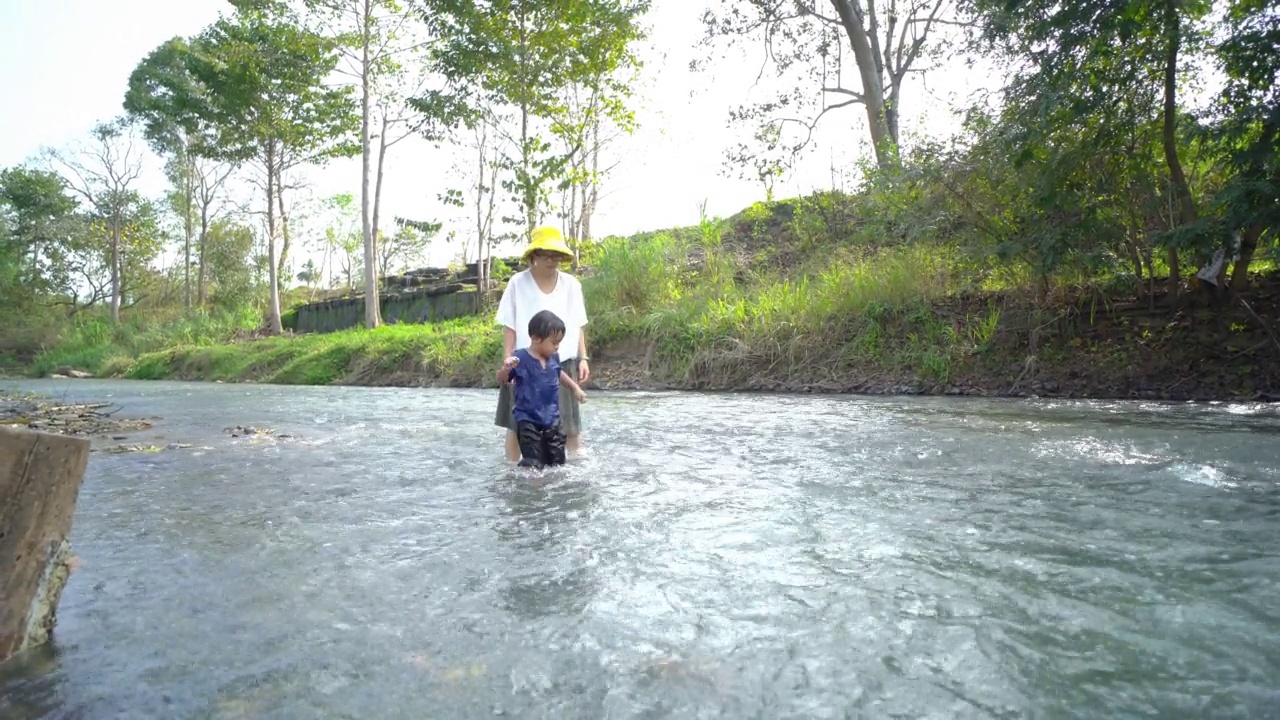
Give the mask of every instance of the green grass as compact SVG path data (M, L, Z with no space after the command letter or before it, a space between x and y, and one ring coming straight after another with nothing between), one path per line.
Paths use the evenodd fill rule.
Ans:
M344 383L374 384L394 380L401 383L438 382L473 385L483 383L493 375L502 344L492 325L476 317L429 325L387 325L372 331L354 329L332 333L259 339L223 345L183 345L141 355L123 374L134 379L181 378L232 381L251 381L284 384L321 384Z
M175 346L212 346L224 343L238 332L251 330L259 325L260 317L256 309L246 308L237 312L204 313L196 312L189 314L178 312L135 314L125 313L121 324L116 325L103 313L85 313L66 325L59 336L38 353L28 367L29 374L42 376L64 367L87 369L96 374L118 374L133 363L134 359L145 353Z

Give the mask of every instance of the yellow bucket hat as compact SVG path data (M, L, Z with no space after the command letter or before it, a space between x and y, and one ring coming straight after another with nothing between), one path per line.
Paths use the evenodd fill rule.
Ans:
M531 234L531 240L522 257L527 261L532 252L542 251L560 254L569 259L573 259L573 253L564 240L560 230L552 226L541 226L534 229Z

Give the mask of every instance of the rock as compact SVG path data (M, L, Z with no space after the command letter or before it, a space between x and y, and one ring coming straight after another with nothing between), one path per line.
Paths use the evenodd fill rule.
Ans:
M80 379L89 379L93 377L90 373L67 366L63 366L55 370L54 377L58 377Z
M46 428L59 434L84 436L89 435L105 437L109 434L151 427L151 421L137 418L117 418L113 415L119 408L112 408L110 403L55 403L33 396L9 394L0 392L0 425L25 425L32 429Z

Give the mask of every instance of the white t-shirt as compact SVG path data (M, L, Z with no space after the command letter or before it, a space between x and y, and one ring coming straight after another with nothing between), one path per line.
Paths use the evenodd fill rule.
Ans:
M501 297L495 320L500 324L516 331L516 342L514 349L527 348L531 342L528 332L529 321L539 311L548 310L556 314L565 323L566 333L560 345L559 356L562 361L577 358L581 330L588 322L580 280L571 275L557 271L557 282L551 293L543 293L529 272L525 270L514 274L510 279Z

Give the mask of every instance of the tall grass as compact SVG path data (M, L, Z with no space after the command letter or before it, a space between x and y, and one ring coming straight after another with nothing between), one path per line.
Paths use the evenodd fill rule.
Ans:
M182 345L144 354L127 368L127 377L138 379L180 378L233 381L244 380L284 384L380 383L415 384L441 383L474 385L492 381L502 343L488 319L468 318L427 325L392 324L371 331L354 329L331 333L268 338L227 345Z
M177 310L166 313L156 312L135 315L125 314L120 324L116 324L104 313L84 314L72 321L50 345L36 356L30 367L32 374L43 375L62 367L87 368L106 374L116 373L141 354L174 346L203 346L225 343L239 331L252 330L260 325L261 320L256 308L248 307L235 311L201 312L183 313Z
M957 250L937 245L899 245L872 251L864 247L831 247L816 271L791 278L745 268L723 249L718 230L705 229L699 238L660 234L640 241L610 240L597 247L591 257L593 275L584 282L596 342L640 337L651 344L665 371L674 379L693 384L730 385L761 379L806 377L814 381L838 381L841 374L859 365L906 371L944 382L957 355L972 350L977 339L991 335L990 317L948 319L932 309L936 302L973 282Z

